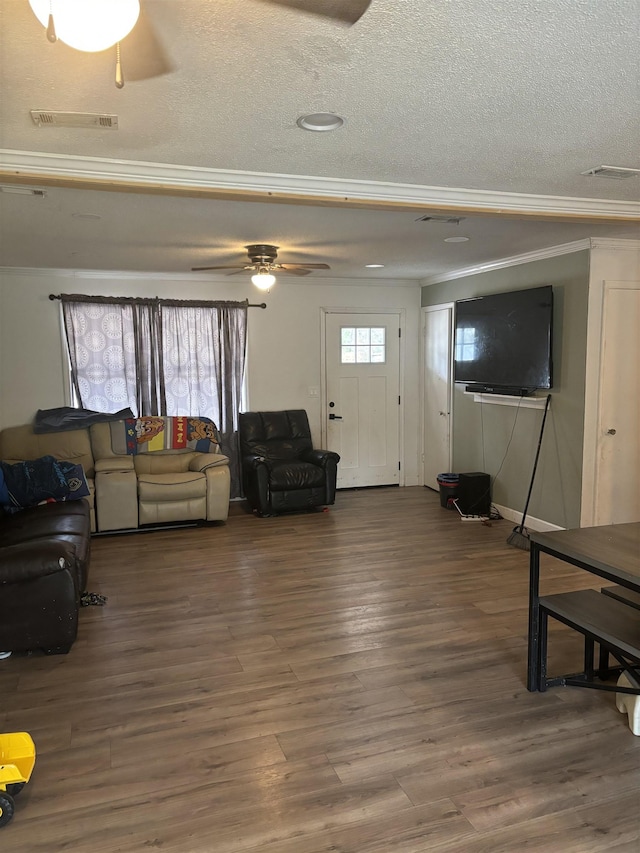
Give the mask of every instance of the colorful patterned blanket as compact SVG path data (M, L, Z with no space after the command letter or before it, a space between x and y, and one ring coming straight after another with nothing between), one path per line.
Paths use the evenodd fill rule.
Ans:
M215 423L207 418L149 416L118 421L110 423L112 449L114 453L133 455L140 453L174 449L187 449L199 452L219 452L219 434Z

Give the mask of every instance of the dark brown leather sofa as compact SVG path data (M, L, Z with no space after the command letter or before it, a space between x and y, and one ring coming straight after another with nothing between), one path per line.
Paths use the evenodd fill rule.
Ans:
M0 651L23 651L41 649L50 654L67 653L77 635L80 595L87 587L90 550L90 508L85 499L47 504L0 516Z

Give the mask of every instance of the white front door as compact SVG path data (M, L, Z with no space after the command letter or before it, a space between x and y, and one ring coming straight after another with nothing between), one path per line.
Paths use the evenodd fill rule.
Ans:
M640 521L640 394L638 389L640 356L640 282L626 281L606 281L604 285L600 379L600 401L596 444L595 525L602 525Z
M341 460L338 467L338 488L344 488L400 484L400 315L396 313L326 313L325 331L326 447L340 454Z
M423 484L438 491L437 475L449 471L451 466L450 436L452 380L452 341L453 305L445 305L423 309L424 385L423 418Z

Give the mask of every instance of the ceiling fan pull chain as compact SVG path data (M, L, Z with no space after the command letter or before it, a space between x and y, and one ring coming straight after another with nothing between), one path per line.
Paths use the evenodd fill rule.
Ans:
M57 37L55 29L53 14L53 4L52 0L50 0L50 6L49 11L48 22L46 31L46 35L49 42L54 43L57 41Z
M125 84L124 76L122 70L120 48L120 42L116 42L116 55L115 78L115 84L118 89L122 89Z

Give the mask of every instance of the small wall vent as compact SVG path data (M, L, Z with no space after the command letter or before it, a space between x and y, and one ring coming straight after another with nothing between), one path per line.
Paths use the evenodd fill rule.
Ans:
M625 167L610 166L606 165L602 165L588 170L581 173L581 175L595 177L600 177L614 179L623 179L636 176L640 173L640 169Z
M55 126L62 127L107 129L118 130L118 115L86 113L65 111L31 110L30 112L33 122L39 127Z
M40 198L46 197L46 189L33 188L19 185L0 185L0 193L19 195L25 195Z
M436 215L428 214L418 218L414 221L425 222L434 222L457 225L466 218L464 217L454 217L447 215Z

